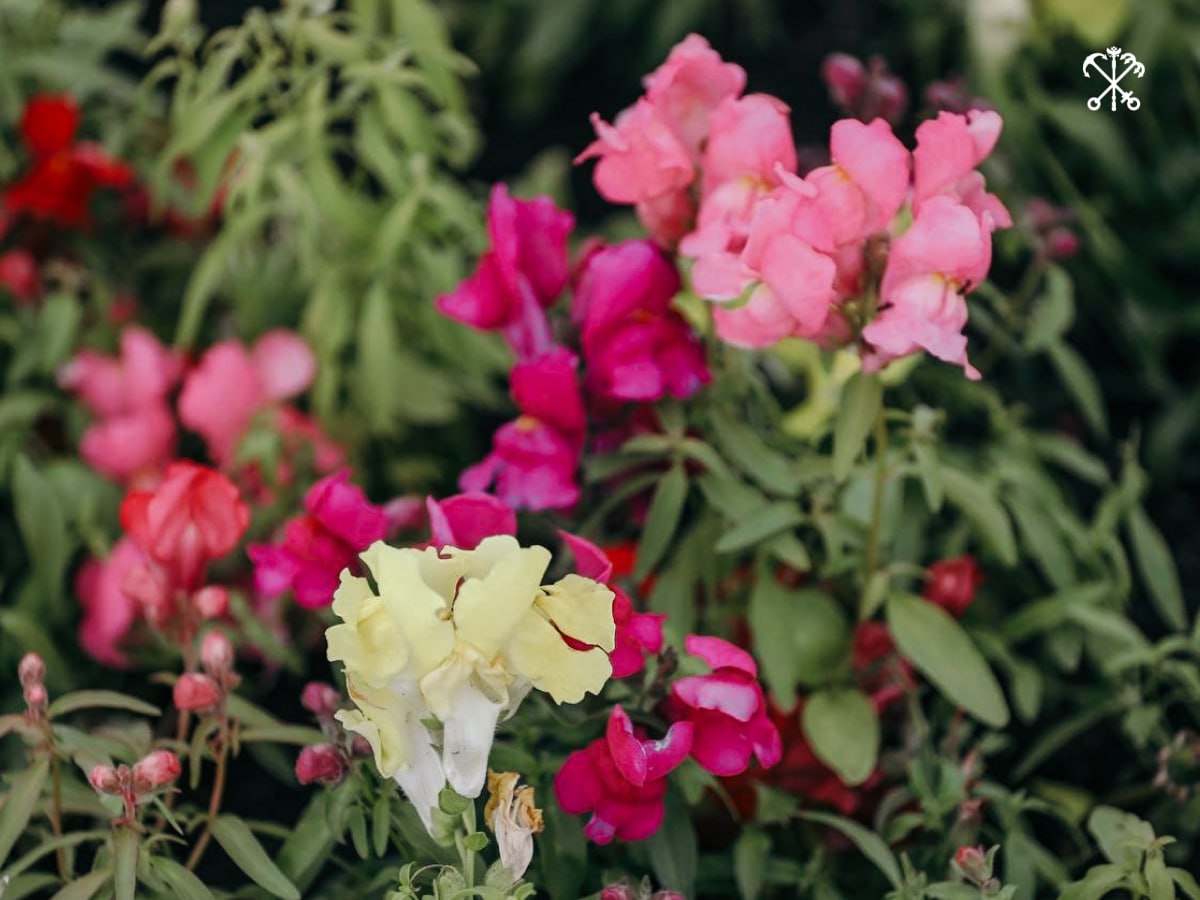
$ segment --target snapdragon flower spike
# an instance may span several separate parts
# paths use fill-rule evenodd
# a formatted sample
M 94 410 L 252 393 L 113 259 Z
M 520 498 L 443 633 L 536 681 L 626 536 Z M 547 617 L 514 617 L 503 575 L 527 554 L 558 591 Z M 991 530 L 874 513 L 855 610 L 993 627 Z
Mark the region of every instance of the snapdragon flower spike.
M 725 776 L 738 774 L 748 768 L 752 755 L 764 768 L 776 765 L 783 754 L 779 731 L 768 715 L 766 701 L 757 677 L 757 666 L 751 654 L 719 638 L 689 634 L 685 642 L 685 651 L 704 660 L 713 670 L 710 674 L 680 678 L 672 685 L 670 693 L 663 706 L 669 720 L 690 722 L 694 729 L 691 754 L 701 766 L 714 774 Z
M 677 269 L 658 247 L 647 241 L 632 240 L 592 252 L 582 265 L 574 291 L 573 316 L 580 322 L 583 354 L 587 369 L 587 387 L 598 398 L 631 402 L 653 402 L 668 396 L 685 398 L 695 393 L 711 378 L 700 341 L 688 322 L 671 306 L 682 285 Z
M 506 186 L 499 184 L 492 189 L 488 210 L 488 232 L 492 245 L 480 261 L 475 273 L 451 293 L 438 298 L 437 307 L 443 314 L 481 330 L 501 330 L 519 359 L 535 356 L 550 350 L 552 340 L 544 309 L 554 303 L 566 285 L 569 270 L 567 240 L 574 226 L 574 216 L 560 209 L 547 197 L 524 200 L 511 197 Z
M 625 678 L 644 670 L 646 655 L 656 655 L 662 650 L 664 614 L 636 612 L 630 597 L 618 586 L 611 583 L 614 567 L 607 554 L 592 542 L 561 530 L 560 535 L 567 544 L 574 558 L 576 571 L 581 575 L 606 585 L 614 592 L 613 612 L 615 627 L 615 642 L 610 657 L 614 678 Z
M 551 557 L 542 547 L 522 548 L 511 535 L 487 537 L 472 551 L 453 548 L 397 549 L 378 542 L 361 555 L 379 592 L 365 579 L 344 573 L 332 607 L 342 622 L 327 630 L 328 658 L 344 663 L 349 693 L 357 708 L 336 715 L 345 728 L 369 740 L 379 772 L 399 782 L 428 828 L 439 791 L 448 783 L 461 796 L 474 797 L 482 790 L 495 726 L 502 716 L 511 715 L 531 688 L 546 691 L 557 703 L 578 702 L 586 693 L 599 691 L 612 672 L 607 654 L 613 647 L 612 591 L 587 578 L 572 574 L 547 587 L 540 583 Z M 440 754 L 424 721 L 432 716 L 441 723 Z M 565 635 L 588 649 L 576 649 L 564 640 Z
M 576 476 L 584 440 L 585 414 L 577 376 L 578 361 L 574 354 L 564 348 L 558 348 L 540 356 L 517 364 L 511 372 L 511 392 L 521 416 L 498 429 L 493 438 L 493 450 L 484 460 L 464 471 L 459 480 L 460 489 L 469 492 L 482 492 L 494 485 L 496 496 L 510 508 L 536 510 L 569 508 L 577 502 L 580 492 Z
M 605 736 L 570 754 L 554 780 L 555 795 L 564 811 L 572 815 L 593 814 L 583 831 L 594 842 L 605 845 L 613 840 L 634 841 L 651 837 L 663 823 L 666 776 L 686 758 L 692 742 L 693 726 L 685 722 L 674 723 L 661 741 L 645 740 L 637 735 L 628 716 L 620 706 L 614 706 Z
M 304 502 L 305 514 L 287 523 L 280 543 L 253 545 L 246 551 L 255 565 L 255 587 L 263 597 L 276 597 L 290 589 L 300 605 L 306 608 L 319 608 L 328 606 L 337 587 L 340 572 L 353 564 L 357 554 L 384 537 L 388 529 L 388 519 L 384 510 L 368 501 L 360 488 L 349 482 L 349 470 L 343 470 L 318 481 L 307 493 Z
M 208 349 L 198 364 L 185 378 L 178 405 L 179 416 L 183 424 L 204 437 L 210 457 L 224 468 L 234 462 L 238 444 L 257 414 L 273 407 L 282 407 L 282 402 L 305 392 L 317 373 L 315 357 L 305 341 L 291 331 L 277 328 L 264 334 L 249 348 L 234 340 L 222 341 Z
M 132 172 L 126 164 L 109 155 L 97 144 L 75 142 L 81 117 L 77 104 L 68 96 L 40 95 L 30 99 L 23 111 L 20 124 L 21 137 L 31 161 L 29 169 L 4 190 L 2 206 L 12 215 L 26 215 L 66 228 L 88 227 L 91 223 L 90 205 L 94 194 L 102 188 L 124 188 L 132 185 Z

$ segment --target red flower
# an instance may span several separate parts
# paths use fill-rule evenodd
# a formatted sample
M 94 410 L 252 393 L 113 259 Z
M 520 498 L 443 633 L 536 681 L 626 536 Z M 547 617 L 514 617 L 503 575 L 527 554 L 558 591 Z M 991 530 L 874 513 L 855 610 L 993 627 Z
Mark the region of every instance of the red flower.
M 0 292 L 8 292 L 18 304 L 28 304 L 37 298 L 42 290 L 36 261 L 33 255 L 26 250 L 17 248 L 0 255 Z
M 974 599 L 976 590 L 984 579 L 984 573 L 972 557 L 965 555 L 960 557 L 939 561 L 928 567 L 926 584 L 923 594 L 924 598 L 944 609 L 956 618 L 961 618 Z
M 66 227 L 82 227 L 90 224 L 89 206 L 94 193 L 102 187 L 123 188 L 132 184 L 132 172 L 126 164 L 110 156 L 96 144 L 75 142 L 79 121 L 79 109 L 70 97 L 42 95 L 30 100 L 23 113 L 20 126 L 22 137 L 32 162 L 28 171 L 4 192 L 4 205 L 11 213 L 24 213 Z
M 227 554 L 237 545 L 249 522 L 249 510 L 242 501 L 236 487 L 227 477 L 212 469 L 187 461 L 178 461 L 169 466 L 163 481 L 152 490 L 135 490 L 127 494 L 121 508 L 121 526 L 147 554 L 167 569 L 178 586 L 190 589 L 201 586 L 206 564 Z

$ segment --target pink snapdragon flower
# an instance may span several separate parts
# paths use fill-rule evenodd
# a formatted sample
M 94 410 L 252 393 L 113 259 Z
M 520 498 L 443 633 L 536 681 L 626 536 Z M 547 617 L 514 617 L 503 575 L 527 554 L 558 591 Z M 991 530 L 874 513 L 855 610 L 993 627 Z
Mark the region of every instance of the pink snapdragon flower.
M 739 96 L 745 88 L 746 72 L 740 65 L 725 62 L 704 37 L 693 33 L 686 37 L 671 50 L 666 60 L 643 80 L 647 98 L 659 116 L 689 153 L 697 159 L 710 130 L 710 116 L 725 99 Z
M 726 776 L 735 775 L 748 769 L 752 755 L 766 768 L 775 765 L 782 758 L 782 745 L 779 731 L 769 717 L 767 704 L 757 677 L 757 665 L 749 653 L 719 638 L 689 634 L 685 642 L 685 651 L 704 660 L 713 670 L 710 674 L 682 677 L 674 683 L 664 705 L 664 711 L 670 720 L 691 722 L 694 730 L 691 754 L 702 767 L 716 775 Z
M 144 563 L 145 557 L 132 540 L 127 537 L 120 539 L 105 560 L 88 559 L 81 567 L 76 578 L 76 590 L 84 613 L 78 632 L 80 645 L 92 657 L 102 664 L 113 667 L 126 667 L 130 662 L 121 647 L 139 617 L 139 606 L 135 599 L 126 593 L 124 586 L 130 572 Z
M 965 296 L 986 277 L 991 261 L 991 217 L 986 212 L 981 221 L 971 209 L 948 196 L 938 195 L 926 201 L 909 229 L 892 246 L 880 289 L 881 313 L 863 329 L 863 337 L 874 351 L 863 360 L 866 367 L 874 370 L 889 361 L 923 349 L 942 360 L 961 366 L 969 379 L 978 380 L 981 374 L 968 362 L 964 329 L 968 316 Z
M 574 315 L 582 324 L 582 350 L 588 367 L 587 385 L 600 398 L 623 401 L 654 402 L 668 395 L 683 399 L 693 394 L 711 379 L 700 342 L 688 322 L 671 306 L 682 285 L 677 271 L 659 248 L 647 241 L 632 240 L 595 251 L 584 262 L 574 293 Z
M 567 240 L 574 226 L 574 216 L 560 209 L 547 197 L 524 200 L 511 197 L 505 185 L 498 184 L 493 187 L 488 208 L 488 229 L 491 245 L 473 274 L 454 291 L 438 298 L 437 307 L 443 314 L 481 330 L 501 330 L 520 359 L 536 356 L 551 349 L 552 340 L 544 309 L 553 303 L 566 286 L 569 270 Z
M 512 509 L 494 496 L 483 493 L 463 493 L 438 501 L 431 497 L 425 499 L 430 526 L 430 544 L 436 548 L 453 547 L 464 550 L 474 550 L 484 538 L 496 535 L 515 535 L 517 528 L 516 515 Z
M 233 462 L 238 444 L 256 414 L 276 404 L 296 396 L 308 388 L 315 376 L 317 361 L 305 341 L 290 330 L 278 329 L 265 334 L 249 349 L 237 341 L 227 340 L 212 346 L 185 379 L 178 406 L 181 422 L 204 437 L 211 458 L 224 468 Z
M 176 426 L 166 398 L 179 379 L 182 363 L 178 355 L 161 344 L 153 334 L 139 327 L 128 327 L 121 334 L 119 356 L 111 357 L 88 350 L 81 351 L 58 372 L 58 384 L 75 395 L 97 418 L 85 431 L 80 444 L 80 455 L 97 471 L 122 481 L 157 472 L 173 457 L 176 439 Z
M 964 114 L 940 112 L 936 119 L 925 121 L 916 130 L 917 145 L 913 154 L 914 162 L 913 209 L 917 216 L 928 200 L 937 196 L 947 195 L 965 204 L 979 217 L 990 216 L 992 228 L 1006 228 L 1012 225 L 1011 216 L 999 198 L 985 191 L 983 175 L 976 170 L 978 165 L 990 155 L 999 137 L 1003 123 L 999 114 L 992 110 L 973 109 Z
M 664 817 L 664 799 L 667 787 L 666 775 L 684 761 L 692 744 L 692 725 L 686 722 L 675 722 L 661 741 L 646 740 L 636 732 L 628 716 L 620 706 L 614 706 L 604 737 L 595 740 L 584 749 L 570 754 L 554 780 L 555 794 L 562 809 L 571 815 L 592 814 L 583 832 L 597 844 L 607 844 L 615 838 L 624 841 L 644 840 L 658 831 Z
M 644 670 L 646 655 L 656 655 L 662 650 L 664 613 L 636 613 L 631 598 L 617 585 L 612 583 L 613 565 L 606 553 L 594 543 L 565 531 L 558 532 L 570 549 L 575 561 L 575 568 L 578 573 L 608 586 L 614 592 L 613 613 L 616 627 L 614 648 L 609 654 L 614 678 L 624 678 Z
M 343 470 L 317 482 L 307 493 L 304 502 L 305 514 L 287 522 L 281 542 L 274 544 L 251 545 L 246 551 L 254 563 L 256 588 L 263 597 L 276 597 L 290 589 L 301 606 L 312 609 L 328 606 L 337 587 L 341 571 L 354 564 L 358 554 L 388 533 L 387 517 L 383 509 L 370 503 L 358 487 L 350 483 L 348 470 Z
M 558 348 L 537 358 L 518 363 L 511 372 L 511 393 L 521 415 L 516 420 L 501 427 L 493 436 L 493 450 L 482 462 L 463 471 L 459 484 L 463 491 L 482 492 L 494 483 L 496 495 L 511 508 L 536 510 L 569 508 L 579 499 L 579 487 L 575 479 L 583 443 L 585 415 L 577 377 L 577 358 L 569 350 Z

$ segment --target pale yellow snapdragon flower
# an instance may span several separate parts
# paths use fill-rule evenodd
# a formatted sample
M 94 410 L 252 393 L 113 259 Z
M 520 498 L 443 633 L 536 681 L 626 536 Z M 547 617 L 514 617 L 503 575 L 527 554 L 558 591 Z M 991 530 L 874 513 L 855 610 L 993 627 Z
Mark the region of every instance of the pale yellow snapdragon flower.
M 343 662 L 350 694 L 358 709 L 338 713 L 344 726 L 369 740 L 380 772 L 395 779 L 416 806 L 427 826 L 440 789 L 447 783 L 461 796 L 476 797 L 482 791 L 495 728 L 500 718 L 510 716 L 532 688 L 547 692 L 557 703 L 572 703 L 599 691 L 612 673 L 608 655 L 614 645 L 613 592 L 593 580 L 570 574 L 551 586 L 540 584 L 552 556 L 541 546 L 522 548 L 512 536 L 487 537 L 475 550 L 395 548 L 378 541 L 361 555 L 374 583 L 343 571 L 332 609 L 343 621 L 327 629 L 328 659 Z M 440 752 L 427 724 L 432 717 L 441 722 Z M 564 634 L 588 649 L 574 649 L 565 642 Z

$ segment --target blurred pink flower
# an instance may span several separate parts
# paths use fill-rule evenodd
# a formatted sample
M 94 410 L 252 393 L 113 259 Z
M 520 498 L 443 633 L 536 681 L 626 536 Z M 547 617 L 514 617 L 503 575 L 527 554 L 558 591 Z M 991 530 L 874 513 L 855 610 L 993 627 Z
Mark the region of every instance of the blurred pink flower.
M 597 113 L 592 114 L 592 123 L 598 138 L 575 158 L 576 164 L 595 158 L 599 160 L 593 175 L 597 190 L 608 202 L 629 204 L 649 202 L 687 188 L 695 178 L 695 164 L 689 152 L 651 101 L 644 97 L 620 113 L 612 125 L 603 121 Z
M 574 316 L 582 322 L 582 345 L 589 388 L 600 398 L 651 403 L 669 395 L 679 398 L 689 397 L 711 379 L 700 342 L 688 322 L 671 306 L 682 285 L 673 263 L 651 242 L 632 240 L 591 253 L 583 267 L 574 292 Z
M 233 462 L 238 443 L 256 414 L 274 404 L 302 393 L 311 383 L 315 375 L 316 362 L 311 350 L 301 337 L 289 331 L 280 329 L 265 333 L 249 350 L 238 341 L 230 340 L 213 345 L 185 379 L 178 406 L 181 421 L 205 439 L 210 457 L 222 467 Z
M 556 300 L 566 285 L 568 276 L 568 238 L 574 225 L 574 216 L 560 209 L 547 197 L 524 200 L 511 197 L 505 185 L 497 184 L 492 191 L 488 209 L 488 229 L 491 245 L 473 274 L 454 291 L 438 298 L 437 306 L 443 314 L 481 330 L 502 329 L 514 352 L 522 358 L 535 356 L 549 349 L 552 341 L 544 310 Z
M 0 292 L 7 292 L 20 305 L 29 304 L 41 294 L 42 288 L 35 257 L 29 251 L 19 248 L 14 248 L 0 255 Z M 0 238 L 4 234 L 0 228 Z
M 91 350 L 82 350 L 58 372 L 59 386 L 76 394 L 81 402 L 95 415 L 104 418 L 113 417 L 159 405 L 177 382 L 182 370 L 182 362 L 176 352 L 163 346 L 153 334 L 141 327 L 131 326 L 121 332 L 119 356 L 109 357 Z
M 709 117 L 724 99 L 739 96 L 746 85 L 746 73 L 740 65 L 725 62 L 703 36 L 692 33 L 674 47 L 660 67 L 643 79 L 646 97 L 678 139 L 696 159 L 710 130 Z
M 137 602 L 124 591 L 124 584 L 129 573 L 144 562 L 144 555 L 129 537 L 120 539 L 106 559 L 89 559 L 81 567 L 76 577 L 76 588 L 83 610 L 83 616 L 78 633 L 80 644 L 91 657 L 108 666 L 125 667 L 130 663 L 121 646 L 138 618 L 139 610 Z
M 864 361 L 868 368 L 878 368 L 887 362 L 923 349 L 940 359 L 963 367 L 969 379 L 980 379 L 980 373 L 967 361 L 966 338 L 962 333 L 968 317 L 965 296 L 986 277 L 991 262 L 991 237 L 986 215 L 982 223 L 969 208 L 949 197 L 938 195 L 925 202 L 909 230 L 893 243 L 881 287 L 881 313 L 863 329 L 863 336 L 874 350 Z
M 620 706 L 613 706 L 605 736 L 570 754 L 554 780 L 556 797 L 563 810 L 572 815 L 593 813 L 583 832 L 597 844 L 607 844 L 615 838 L 624 841 L 642 840 L 654 834 L 662 824 L 667 783 L 665 776 L 686 759 L 692 740 L 692 726 L 686 722 L 674 723 L 661 741 L 645 740 L 636 733 L 628 716 Z
M 467 550 L 475 549 L 484 538 L 496 535 L 515 535 L 517 526 L 515 513 L 510 507 L 492 495 L 484 493 L 463 493 L 440 500 L 430 497 L 425 500 L 430 526 L 430 544 L 436 548 L 451 547 Z
M 757 679 L 757 666 L 751 654 L 719 638 L 689 634 L 685 643 L 686 652 L 704 660 L 713 670 L 710 674 L 682 677 L 674 683 L 663 707 L 670 720 L 690 722 L 694 729 L 691 754 L 702 767 L 714 774 L 725 776 L 735 775 L 746 770 L 753 755 L 764 768 L 775 765 L 783 755 L 779 731 L 769 717 L 765 697 Z
M 1004 122 L 996 111 L 975 109 L 963 114 L 942 112 L 934 119 L 923 122 L 916 130 L 917 145 L 914 154 L 914 184 L 913 201 L 914 213 L 919 215 L 926 202 L 937 196 L 948 195 L 964 203 L 979 217 L 991 216 L 991 229 L 1009 227 L 1013 220 L 1002 202 L 994 195 L 986 192 L 983 175 L 976 170 L 977 166 L 990 155 L 999 137 Z
M 486 459 L 462 472 L 459 483 L 463 491 L 482 492 L 494 483 L 496 496 L 512 509 L 567 509 L 579 499 L 579 487 L 575 478 L 583 442 L 585 415 L 577 378 L 577 357 L 567 349 L 559 348 L 534 359 L 518 363 L 511 372 L 511 393 L 521 414 L 515 421 L 502 425 L 493 436 L 493 449 Z

